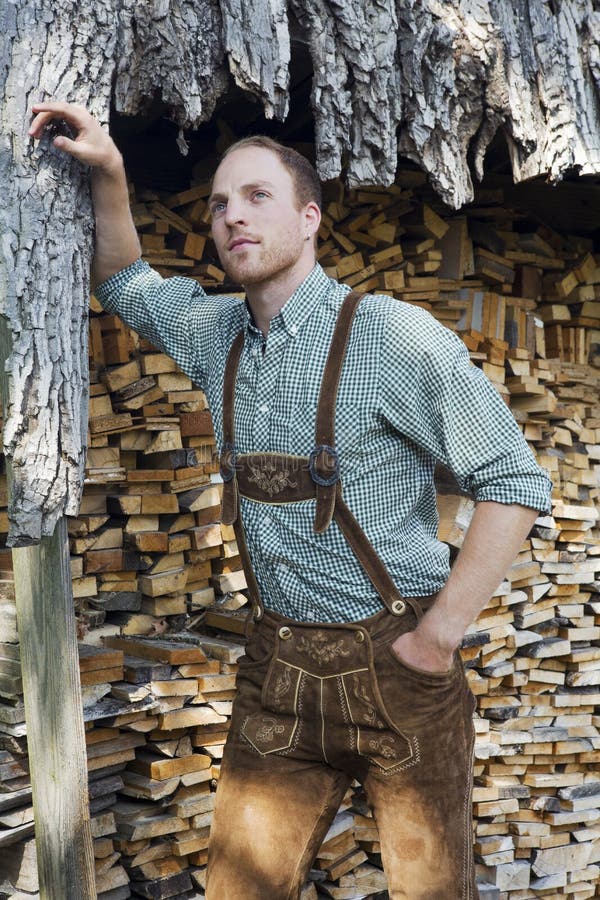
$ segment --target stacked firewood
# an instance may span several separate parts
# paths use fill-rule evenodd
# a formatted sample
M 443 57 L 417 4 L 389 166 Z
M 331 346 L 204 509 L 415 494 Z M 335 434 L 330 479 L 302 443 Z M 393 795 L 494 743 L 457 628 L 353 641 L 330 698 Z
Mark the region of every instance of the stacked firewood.
M 465 639 L 462 651 L 477 704 L 474 784 L 475 848 L 482 897 L 491 900 L 594 896 L 600 882 L 600 717 L 600 544 L 598 498 L 600 491 L 600 261 L 589 238 L 564 235 L 505 206 L 501 190 L 483 190 L 467 212 L 450 217 L 438 208 L 419 171 L 406 169 L 390 189 L 345 190 L 339 183 L 327 184 L 318 260 L 329 274 L 358 289 L 387 294 L 425 308 L 464 339 L 473 360 L 496 385 L 555 484 L 552 514 L 541 516 L 504 581 Z M 74 594 L 78 619 L 99 897 L 201 897 L 214 793 L 234 695 L 237 660 L 243 651 L 246 583 L 232 529 L 219 523 L 221 489 L 207 399 L 172 362 L 93 302 L 90 323 L 90 422 L 86 485 L 80 515 L 69 522 Z M 20 883 L 19 891 L 35 895 L 31 873 L 32 820 L 9 556 L 3 553 L 0 604 L 0 846 L 11 844 L 22 861 L 0 877 Z M 212 293 L 238 293 L 219 265 L 210 236 L 205 182 L 174 195 L 132 189 L 132 207 L 146 259 L 164 275 L 187 274 Z M 376 826 L 359 790 L 350 791 L 318 854 L 304 900 L 318 895 L 349 900 L 377 895 L 385 887 Z M 440 536 L 458 551 L 472 511 L 472 501 L 444 484 L 439 497 Z

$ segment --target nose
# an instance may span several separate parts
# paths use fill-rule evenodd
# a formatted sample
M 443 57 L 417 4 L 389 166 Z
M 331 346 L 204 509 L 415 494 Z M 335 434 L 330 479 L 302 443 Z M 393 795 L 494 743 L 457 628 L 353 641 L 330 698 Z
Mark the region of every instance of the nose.
M 228 199 L 224 218 L 226 225 L 231 226 L 244 223 L 245 221 L 245 216 L 243 203 L 240 198 L 230 197 Z

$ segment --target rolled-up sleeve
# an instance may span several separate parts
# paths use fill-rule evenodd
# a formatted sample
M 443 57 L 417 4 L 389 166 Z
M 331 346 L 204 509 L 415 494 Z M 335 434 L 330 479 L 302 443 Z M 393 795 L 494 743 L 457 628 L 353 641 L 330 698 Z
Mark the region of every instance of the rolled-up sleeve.
M 213 343 L 219 337 L 217 325 L 226 305 L 239 301 L 227 296 L 208 296 L 194 279 L 176 276 L 164 279 L 144 261 L 138 260 L 101 283 L 95 290 L 95 295 L 105 310 L 122 318 L 129 326 L 171 357 L 201 387 L 206 386 L 207 368 Z
M 451 469 L 461 487 L 477 501 L 492 501 L 508 504 L 518 504 L 542 511 L 549 511 L 552 483 L 546 472 L 539 466 L 510 410 L 486 376 L 471 364 L 467 350 L 461 339 L 423 310 L 398 304 L 403 307 L 389 316 L 381 370 L 381 393 L 384 413 L 392 425 Z

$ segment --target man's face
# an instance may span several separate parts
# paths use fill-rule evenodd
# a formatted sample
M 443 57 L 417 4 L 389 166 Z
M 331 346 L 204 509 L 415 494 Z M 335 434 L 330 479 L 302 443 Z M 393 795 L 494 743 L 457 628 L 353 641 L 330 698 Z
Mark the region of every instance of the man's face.
M 293 268 L 312 245 L 312 241 L 306 242 L 308 229 L 305 211 L 298 209 L 292 176 L 282 164 L 276 154 L 263 147 L 247 146 L 234 151 L 223 160 L 215 173 L 210 201 L 212 217 L 212 233 L 222 266 L 234 282 L 244 285 L 260 284 L 284 274 Z

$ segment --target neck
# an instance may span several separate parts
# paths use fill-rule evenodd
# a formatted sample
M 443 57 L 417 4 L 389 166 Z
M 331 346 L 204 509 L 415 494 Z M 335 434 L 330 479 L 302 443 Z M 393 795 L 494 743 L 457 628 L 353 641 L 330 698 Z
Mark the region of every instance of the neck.
M 269 328 L 270 322 L 279 312 L 291 296 L 311 272 L 316 262 L 314 256 L 301 260 L 290 269 L 286 270 L 263 282 L 258 282 L 245 286 L 247 299 L 256 325 L 266 337 Z

